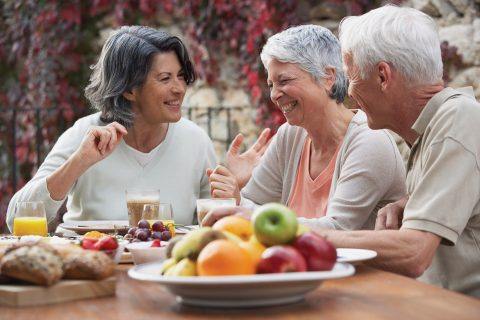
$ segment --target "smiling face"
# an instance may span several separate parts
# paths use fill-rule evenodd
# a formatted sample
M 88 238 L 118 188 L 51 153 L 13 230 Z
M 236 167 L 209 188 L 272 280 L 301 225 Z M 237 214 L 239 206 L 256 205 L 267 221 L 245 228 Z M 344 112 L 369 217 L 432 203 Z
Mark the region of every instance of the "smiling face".
M 136 117 L 141 117 L 144 122 L 153 124 L 177 122 L 181 117 L 181 106 L 186 90 L 187 85 L 184 76 L 184 72 L 178 59 L 174 52 L 158 53 L 153 58 L 151 66 L 144 83 L 141 87 L 133 89 L 132 94 L 127 97 L 132 103 L 132 107 Z
M 351 56 L 349 55 L 344 55 L 344 66 L 345 72 L 349 80 L 348 95 L 359 105 L 357 106 L 366 113 L 368 124 L 371 129 L 378 129 L 385 128 L 386 122 L 388 118 L 388 103 L 381 89 L 382 79 L 378 72 L 373 71 L 364 79 L 361 78 L 359 68 L 355 65 Z
M 304 127 L 309 123 L 308 119 L 311 119 L 312 112 L 318 113 L 320 111 L 314 107 L 317 105 L 326 105 L 331 98 L 329 98 L 326 88 L 315 81 L 311 75 L 294 64 L 290 63 L 285 63 L 272 59 L 268 66 L 268 77 L 267 82 L 270 89 L 270 96 L 273 103 L 281 110 L 289 124 Z

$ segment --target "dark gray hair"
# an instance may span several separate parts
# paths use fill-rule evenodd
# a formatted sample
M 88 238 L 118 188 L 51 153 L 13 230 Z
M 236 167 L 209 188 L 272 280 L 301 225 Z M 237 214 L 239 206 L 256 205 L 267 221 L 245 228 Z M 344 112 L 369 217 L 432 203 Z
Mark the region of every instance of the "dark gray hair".
M 90 78 L 90 82 L 85 90 L 85 94 L 92 106 L 101 112 L 101 120 L 106 123 L 117 122 L 127 127 L 131 127 L 135 118 L 129 101 L 123 97 L 123 93 L 128 92 L 137 87 L 142 86 L 151 67 L 153 58 L 157 53 L 174 52 L 177 56 L 184 72 L 186 83 L 191 85 L 196 79 L 196 75 L 185 46 L 179 38 L 166 32 L 143 26 L 123 26 L 111 34 L 104 45 L 98 61 L 92 68 L 93 72 Z
M 319 82 L 326 77 L 325 70 L 327 67 L 334 68 L 336 73 L 336 77 L 329 96 L 334 99 L 339 103 L 343 102 L 347 93 L 348 86 L 348 82 L 343 70 L 341 51 L 339 42 L 330 30 L 320 26 L 314 25 L 302 25 L 287 29 L 270 37 L 262 50 L 261 57 L 263 63 L 266 69 L 268 69 L 268 65 L 272 59 L 284 62 L 297 64 L 301 68 L 310 74 L 315 80 Z

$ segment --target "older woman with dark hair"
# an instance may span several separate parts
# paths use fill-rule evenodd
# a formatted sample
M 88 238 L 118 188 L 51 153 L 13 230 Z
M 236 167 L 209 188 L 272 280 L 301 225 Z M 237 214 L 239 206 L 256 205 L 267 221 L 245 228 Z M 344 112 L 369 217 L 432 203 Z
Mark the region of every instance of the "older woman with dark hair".
M 329 30 L 320 26 L 304 25 L 285 30 L 269 38 L 260 56 L 268 74 L 268 85 L 271 91 L 271 100 L 283 113 L 288 122 L 280 127 L 248 183 L 241 191 L 232 173 L 237 169 L 218 166 L 210 176 L 213 197 L 235 197 L 242 206 L 250 207 L 270 202 L 280 202 L 295 210 L 302 223 L 315 227 L 346 230 L 374 228 L 376 211 L 387 203 L 400 199 L 405 193 L 405 168 L 394 140 L 385 130 L 375 131 L 368 128 L 366 114 L 360 110 L 351 110 L 345 107 L 343 102 L 347 93 L 347 81 L 343 69 L 339 42 Z M 219 209 L 208 214 L 203 223 L 208 225 L 225 215 L 234 213 L 239 209 Z
M 180 39 L 165 32 L 146 27 L 126 26 L 115 31 L 105 43 L 86 90 L 86 96 L 99 112 L 80 119 L 61 136 L 31 181 L 15 194 L 9 205 L 7 218 L 8 226 L 12 229 L 15 204 L 20 201 L 43 201 L 49 218 L 53 218 L 67 196 L 67 211 L 63 220 L 127 220 L 125 190 L 131 188 L 160 190 L 161 200 L 172 204 L 176 222 L 189 225 L 194 221 L 195 200 L 200 197 L 208 197 L 210 192 L 205 170 L 215 164 L 215 157 L 212 143 L 206 133 L 192 122 L 181 117 L 181 107 L 187 86 L 195 81 L 195 72 L 185 47 Z

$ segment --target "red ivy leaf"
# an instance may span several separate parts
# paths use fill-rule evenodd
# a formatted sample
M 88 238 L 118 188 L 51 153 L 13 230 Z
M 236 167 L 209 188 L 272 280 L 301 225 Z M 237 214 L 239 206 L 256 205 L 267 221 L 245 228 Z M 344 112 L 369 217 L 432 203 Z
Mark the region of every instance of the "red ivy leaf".
M 61 18 L 68 22 L 72 23 L 76 25 L 80 25 L 81 21 L 81 12 L 78 7 L 72 4 L 72 5 L 62 9 L 60 14 Z

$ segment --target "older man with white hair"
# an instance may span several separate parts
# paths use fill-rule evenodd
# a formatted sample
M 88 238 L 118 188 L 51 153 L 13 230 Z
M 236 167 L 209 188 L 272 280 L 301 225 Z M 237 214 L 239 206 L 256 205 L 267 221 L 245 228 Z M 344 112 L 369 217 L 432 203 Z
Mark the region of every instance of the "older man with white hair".
M 385 222 L 385 215 L 404 213 L 400 230 L 363 231 L 346 232 L 317 230 L 339 247 L 352 247 L 372 249 L 378 251 L 378 257 L 373 263 L 378 267 L 420 279 L 426 282 L 475 296 L 480 296 L 480 136 L 478 132 L 480 121 L 480 106 L 475 99 L 472 88 L 455 89 L 443 87 L 440 43 L 435 22 L 429 16 L 415 9 L 385 6 L 360 16 L 350 17 L 343 20 L 340 27 L 340 38 L 346 73 L 350 80 L 349 94 L 367 114 L 369 126 L 374 129 L 387 128 L 399 134 L 412 147 L 407 169 L 407 186 L 408 196 L 392 205 L 379 214 L 380 226 Z

